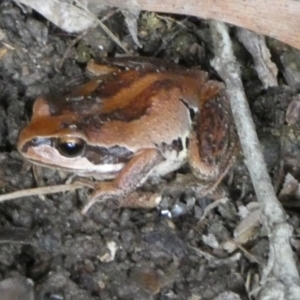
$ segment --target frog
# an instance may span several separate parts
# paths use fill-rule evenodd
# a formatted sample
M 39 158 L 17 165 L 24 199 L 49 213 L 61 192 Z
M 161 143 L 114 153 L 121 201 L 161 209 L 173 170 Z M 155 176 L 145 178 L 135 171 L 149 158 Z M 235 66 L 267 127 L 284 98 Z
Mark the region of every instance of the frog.
M 88 80 L 63 92 L 59 92 L 37 98 L 34 103 L 32 117 L 29 123 L 20 133 L 17 145 L 19 153 L 27 160 L 34 164 L 76 174 L 79 178 L 90 177 L 94 178 L 93 191 L 82 210 L 85 215 L 95 203 L 114 199 L 125 207 L 133 203 L 139 207 L 156 207 L 162 199 L 159 193 L 154 196 L 137 196 L 136 192 L 149 178 L 160 178 L 179 169 L 184 165 L 188 164 L 193 174 L 200 180 L 208 183 L 211 191 L 218 186 L 231 167 L 235 159 L 238 146 L 238 141 L 230 105 L 224 84 L 216 80 L 210 80 L 207 73 L 199 68 L 186 68 L 176 64 L 166 62 L 158 59 L 129 57 L 107 59 L 103 61 L 92 61 L 87 65 Z

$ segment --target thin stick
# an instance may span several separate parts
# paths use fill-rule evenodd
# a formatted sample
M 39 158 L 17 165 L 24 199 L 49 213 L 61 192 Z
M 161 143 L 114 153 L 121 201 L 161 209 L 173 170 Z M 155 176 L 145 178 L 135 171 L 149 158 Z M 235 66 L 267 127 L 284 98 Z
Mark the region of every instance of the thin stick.
M 130 55 L 130 53 L 129 51 L 116 35 L 115 36 L 103 22 L 107 19 L 100 19 L 102 20 L 96 19 L 97 24 L 101 27 L 104 32 L 118 45 L 127 55 Z M 93 13 L 89 11 L 86 7 L 82 5 L 81 7 L 86 13 L 91 15 L 92 19 L 93 18 L 95 17 Z M 118 11 L 120 10 L 115 10 Z
M 130 53 L 129 51 L 119 39 L 117 36 L 112 33 L 104 23 L 99 20 L 97 20 L 97 22 L 102 29 L 116 44 L 128 55 L 130 55 Z
M 207 216 L 210 211 L 217 207 L 221 204 L 225 204 L 229 199 L 226 197 L 222 198 L 221 198 L 214 201 L 208 205 L 206 207 L 204 210 L 202 217 L 201 215 L 200 221 L 203 221 Z
M 76 43 L 84 37 L 87 33 L 87 31 L 85 31 L 83 32 L 76 37 L 76 38 L 72 40 L 71 44 L 69 45 L 68 46 L 63 55 L 63 56 L 60 61 L 57 68 L 56 67 L 56 71 L 59 72 L 61 69 L 66 59 L 68 54 L 71 49 L 72 48 L 74 47 Z
M 246 164 L 250 174 L 258 200 L 261 205 L 262 211 L 262 222 L 268 234 L 270 247 L 268 264 L 263 270 L 263 274 L 261 282 L 263 298 L 259 299 L 280 299 L 295 300 L 299 299 L 300 291 L 300 280 L 290 243 L 292 232 L 291 226 L 287 225 L 285 212 L 277 199 L 266 167 L 257 135 L 243 87 L 241 79 L 239 66 L 233 54 L 231 41 L 228 33 L 228 29 L 224 23 L 216 21 L 211 21 L 211 30 L 213 38 L 215 57 L 212 64 L 226 84 L 228 97 L 229 96 L 234 117 L 241 144 L 246 160 Z
M 42 187 L 27 189 L 19 191 L 12 192 L 7 194 L 0 195 L 0 203 L 10 200 L 31 196 L 41 195 L 52 194 L 62 192 L 70 191 L 82 188 L 86 186 L 85 184 L 76 182 L 72 184 L 55 185 L 55 186 Z

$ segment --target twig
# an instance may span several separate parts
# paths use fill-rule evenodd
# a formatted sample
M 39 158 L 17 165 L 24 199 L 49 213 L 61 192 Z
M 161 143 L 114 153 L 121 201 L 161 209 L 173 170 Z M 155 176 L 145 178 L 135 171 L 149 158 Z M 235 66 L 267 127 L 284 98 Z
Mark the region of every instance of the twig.
M 224 204 L 230 200 L 226 197 L 222 198 L 221 198 L 214 201 L 205 207 L 203 214 L 200 219 L 200 222 L 204 220 L 207 216 L 209 212 L 213 210 L 215 208 L 222 204 Z
M 126 54 L 130 55 L 130 53 L 129 51 L 122 43 L 108 28 L 104 23 L 99 20 L 97 20 L 97 22 L 104 32 L 123 50 Z
M 68 54 L 72 47 L 74 47 L 76 43 L 84 37 L 85 34 L 86 36 L 87 31 L 85 31 L 83 32 L 76 37 L 75 38 L 67 48 L 64 53 L 63 56 L 60 61 L 56 69 L 56 70 L 58 73 L 61 69 L 66 59 Z
M 43 195 L 56 193 L 69 191 L 78 189 L 82 188 L 86 186 L 84 183 L 76 182 L 72 184 L 55 185 L 57 186 L 54 186 L 42 187 L 27 189 L 23 190 L 0 195 L 0 203 L 10 200 L 31 196 L 39 195 Z
M 281 299 L 294 300 L 299 299 L 300 291 L 300 281 L 289 240 L 292 233 L 291 227 L 286 222 L 286 216 L 281 206 L 276 197 L 263 157 L 258 139 L 256 134 L 254 125 L 241 80 L 239 67 L 233 54 L 231 41 L 225 24 L 217 21 L 211 21 L 211 30 L 213 38 L 215 53 L 215 58 L 212 64 L 226 84 L 227 89 L 227 93 L 230 99 L 233 114 L 248 168 L 258 200 L 262 208 L 262 222 L 268 234 L 270 249 L 268 266 L 263 269 L 263 274 L 261 282 L 263 298 L 259 299 L 279 299 L 280 292 L 285 296 Z M 271 291 L 268 286 L 277 287 L 277 296 L 270 297 Z M 278 291 L 278 288 L 283 288 L 283 290 Z
M 96 20 L 97 24 L 101 27 L 104 32 L 118 45 L 125 53 L 129 55 L 130 53 L 129 51 L 123 44 L 119 39 L 117 36 L 115 36 L 103 22 L 105 21 L 97 19 Z M 87 13 L 87 14 L 91 16 L 91 18 L 96 18 L 93 13 L 88 10 L 86 6 L 82 5 L 81 4 L 81 9 Z M 116 11 L 118 11 L 117 9 Z M 104 20 L 106 20 L 105 18 Z
M 74 39 L 65 51 L 63 56 L 60 61 L 56 69 L 56 70 L 58 73 L 61 69 L 66 58 L 71 48 L 75 46 L 77 42 L 83 38 L 87 33 L 89 31 L 85 30 L 87 31 L 84 31 L 76 37 Z M 111 17 L 116 13 L 119 12 L 119 9 L 114 9 L 114 10 L 99 20 L 98 20 L 102 25 L 104 21 L 105 21 Z M 123 46 L 119 40 L 120 46 L 122 49 L 122 45 Z M 126 48 L 126 50 L 125 53 L 127 50 Z M 109 30 L 108 28 L 107 30 Z
M 208 265 L 212 268 L 216 268 L 227 265 L 231 265 L 235 262 L 240 260 L 242 255 L 240 254 L 242 253 L 237 252 L 230 256 L 225 258 L 221 258 L 210 261 Z
M 277 67 L 274 62 L 271 61 L 271 54 L 266 44 L 265 37 L 243 28 L 238 28 L 237 33 L 238 39 L 242 42 L 245 47 L 251 54 L 254 61 L 256 71 L 264 87 L 265 88 L 278 86 L 277 77 L 278 71 Z

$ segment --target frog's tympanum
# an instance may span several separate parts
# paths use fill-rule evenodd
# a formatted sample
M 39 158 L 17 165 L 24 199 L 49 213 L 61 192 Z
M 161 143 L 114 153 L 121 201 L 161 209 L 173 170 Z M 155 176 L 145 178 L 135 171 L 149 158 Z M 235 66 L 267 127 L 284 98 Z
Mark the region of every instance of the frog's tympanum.
M 232 164 L 237 142 L 236 134 L 232 118 L 229 102 L 226 96 L 224 85 L 216 81 L 208 80 L 206 72 L 196 69 L 185 69 L 175 65 L 168 65 L 157 60 L 135 59 L 114 59 L 105 65 L 90 63 L 87 70 L 94 75 L 88 82 L 64 94 L 39 97 L 34 104 L 32 120 L 21 132 L 18 143 L 18 150 L 27 160 L 39 165 L 72 172 L 80 176 L 92 176 L 98 181 L 93 193 L 83 210 L 85 213 L 95 202 L 111 198 L 119 199 L 121 205 L 126 206 L 126 201 L 149 177 L 162 176 L 176 170 L 187 162 L 197 178 L 211 182 L 212 186 L 220 182 Z M 140 206 L 148 206 L 146 202 L 140 201 Z

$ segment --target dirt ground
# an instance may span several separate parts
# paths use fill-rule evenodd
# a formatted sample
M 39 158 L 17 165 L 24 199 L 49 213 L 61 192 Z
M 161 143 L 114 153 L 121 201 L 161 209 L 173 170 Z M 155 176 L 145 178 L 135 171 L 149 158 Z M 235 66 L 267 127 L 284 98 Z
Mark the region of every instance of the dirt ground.
M 264 233 L 259 226 L 251 227 L 243 243 L 244 251 L 236 247 L 230 253 L 225 245 L 230 244 L 242 219 L 241 212 L 249 203 L 255 205 L 256 198 L 241 154 L 230 173 L 223 182 L 229 201 L 220 204 L 202 218 L 205 208 L 211 203 L 211 199 L 197 197 L 192 189 L 186 189 L 184 183 L 191 178 L 189 168 L 185 167 L 158 182 L 147 182 L 146 188 L 154 191 L 168 186 L 163 196 L 162 206 L 153 210 L 132 209 L 116 209 L 112 203 L 95 204 L 87 216 L 83 216 L 80 211 L 90 191 L 82 190 L 50 195 L 45 197 L 30 197 L 14 200 L 0 204 L 0 280 L 21 275 L 34 281 L 35 299 L 68 300 L 93 299 L 164 300 L 171 299 L 210 300 L 227 291 L 235 292 L 242 299 L 249 299 L 249 292 L 258 282 L 262 264 L 267 261 L 268 243 Z M 34 100 L 40 95 L 59 90 L 80 78 L 84 73 L 86 64 L 91 58 L 121 55 L 123 51 L 99 28 L 92 29 L 75 43 L 77 36 L 64 33 L 35 12 L 21 8 L 8 1 L 1 1 L 0 8 L 0 185 L 1 194 L 37 186 L 33 173 L 23 161 L 16 149 L 16 143 L 20 129 L 29 121 Z M 233 27 L 231 33 L 237 57 L 242 69 L 244 85 L 264 151 L 265 156 L 276 190 L 280 193 L 287 171 L 295 177 L 296 186 L 300 177 L 299 160 L 300 147 L 298 91 L 299 73 L 299 53 L 273 40 L 267 40 L 273 59 L 279 70 L 279 87 L 265 90 L 257 77 L 251 56 L 237 40 Z M 116 12 L 105 23 L 109 28 L 132 53 L 150 57 L 157 57 L 189 67 L 198 66 L 209 72 L 211 78 L 219 78 L 208 62 L 213 57 L 210 33 L 207 23 L 191 17 L 159 15 L 148 13 L 142 13 L 139 20 L 139 40 L 144 48 L 138 48 L 129 33 L 122 15 Z M 281 198 L 288 212 L 290 225 L 299 233 L 299 195 L 289 190 Z M 46 185 L 60 184 L 66 182 L 67 176 L 48 169 L 43 169 L 43 178 Z M 294 243 L 295 255 L 299 250 L 299 243 L 295 237 Z M 104 11 L 102 17 L 110 12 Z

